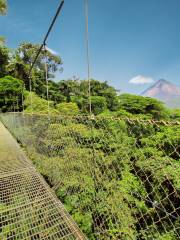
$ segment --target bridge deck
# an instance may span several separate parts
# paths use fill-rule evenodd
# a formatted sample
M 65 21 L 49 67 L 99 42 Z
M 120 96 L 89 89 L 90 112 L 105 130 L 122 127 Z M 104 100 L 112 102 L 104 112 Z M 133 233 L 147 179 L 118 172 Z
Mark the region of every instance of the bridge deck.
M 8 240 L 17 239 L 21 240 L 26 239 L 30 240 L 39 239 L 64 239 L 68 240 L 79 239 L 85 239 L 75 224 L 65 210 L 62 204 L 55 196 L 44 180 L 36 171 L 31 162 L 27 158 L 18 144 L 1 122 L 0 123 L 0 240 Z

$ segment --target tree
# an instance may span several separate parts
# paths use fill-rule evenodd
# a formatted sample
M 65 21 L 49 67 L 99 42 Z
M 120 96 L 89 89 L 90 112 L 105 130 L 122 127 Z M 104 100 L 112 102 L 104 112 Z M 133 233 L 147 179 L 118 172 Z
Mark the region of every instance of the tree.
M 0 46 L 4 44 L 5 42 L 5 37 L 4 36 L 0 36 Z
M 80 109 L 81 109 L 85 110 L 86 106 L 83 104 L 87 105 L 89 94 L 88 89 L 89 91 L 89 81 L 85 80 L 73 79 L 69 79 L 67 80 L 63 80 L 58 83 L 60 92 L 66 97 L 66 101 L 69 102 L 73 101 L 77 103 Z M 102 97 L 101 100 L 104 98 L 106 102 L 107 108 L 112 111 L 118 110 L 117 109 L 118 104 L 116 90 L 112 87 L 107 84 L 107 82 L 101 82 L 97 80 L 91 79 L 91 93 L 92 101 L 95 101 L 95 97 Z M 98 101 L 100 101 L 100 98 L 99 99 Z M 104 106 L 103 109 L 105 109 Z
M 152 98 L 139 96 L 134 95 L 130 94 L 123 94 L 118 97 L 119 103 L 119 109 L 122 109 L 133 114 L 142 115 L 140 114 L 148 115 L 158 120 L 162 118 L 166 118 L 167 116 L 167 111 L 163 104 L 163 103 L 158 100 Z
M 22 101 L 23 87 L 23 83 L 21 80 L 14 78 L 10 76 L 5 76 L 7 77 L 0 78 L 0 107 L 2 111 L 13 110 L 17 110 L 17 111 L 22 109 Z
M 0 0 L 0 15 L 5 15 L 7 12 L 7 0 Z
M 107 82 L 101 82 L 97 80 L 92 79 L 90 80 L 91 86 L 91 96 L 98 96 L 105 97 L 106 99 L 108 109 L 112 111 L 117 110 L 118 103 L 117 100 L 117 94 L 115 88 L 114 89 L 111 85 L 110 87 Z M 84 80 L 80 82 L 80 90 L 86 98 L 88 97 L 88 93 L 89 83 L 87 80 Z
M 66 80 L 62 80 L 58 83 L 59 89 L 59 90 L 66 98 L 66 102 L 68 102 L 72 101 L 72 97 L 76 95 L 77 96 L 81 95 L 79 82 L 77 80 L 73 80 L 70 79 Z
M 59 85 L 55 82 L 51 80 L 50 79 L 48 84 L 49 92 L 49 99 L 54 102 L 55 105 L 59 103 L 64 102 L 66 101 L 66 97 L 60 92 L 62 91 L 59 91 Z
M 7 11 L 7 1 L 5 0 L 0 0 L 0 15 L 6 15 Z M 5 38 L 2 36 L 0 36 L 0 45 L 3 45 L 5 41 Z
M 25 83 L 26 89 L 29 89 L 29 71 L 32 64 L 33 63 L 40 46 L 41 45 L 29 43 L 21 43 L 17 50 L 15 52 L 8 67 L 9 74 L 10 74 L 15 77 L 22 79 Z M 55 72 L 62 69 L 61 64 L 62 66 L 62 61 L 60 57 L 58 56 L 53 55 L 50 51 L 46 50 L 41 52 L 34 66 L 31 77 L 32 79 L 32 84 L 33 90 L 39 94 L 44 94 L 44 89 L 41 87 L 46 84 L 45 79 L 45 61 L 47 62 L 48 78 L 53 78 Z M 45 54 L 46 52 L 46 56 L 45 58 Z
M 9 50 L 8 48 L 4 46 L 0 46 L 0 77 L 2 77 L 6 75 L 7 73 L 7 66 L 9 62 Z
M 91 105 L 92 113 L 96 115 L 97 115 L 103 112 L 107 109 L 107 105 L 106 98 L 101 96 L 91 96 Z M 83 102 L 83 112 L 88 113 L 89 113 L 89 104 L 90 104 L 88 99 L 85 99 Z

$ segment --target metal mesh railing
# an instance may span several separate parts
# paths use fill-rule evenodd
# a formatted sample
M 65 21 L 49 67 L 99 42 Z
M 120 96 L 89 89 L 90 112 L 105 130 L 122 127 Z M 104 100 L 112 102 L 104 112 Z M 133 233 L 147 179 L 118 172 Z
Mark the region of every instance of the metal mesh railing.
M 178 122 L 159 122 L 151 120 L 147 121 L 128 119 L 117 119 L 101 117 L 92 118 L 83 116 L 71 117 L 66 116 L 52 117 L 24 114 L 4 114 L 0 117 L 4 123 L 17 139 L 26 149 L 30 158 L 32 159 L 39 172 L 43 175 L 51 187 L 55 190 L 56 194 L 82 230 L 89 239 L 98 239 L 102 240 L 115 239 L 150 239 L 169 240 L 180 239 L 180 164 L 179 160 L 180 156 L 180 126 Z M 34 195 L 39 193 L 38 186 L 35 189 Z
M 32 164 L 26 157 L 16 142 L 0 122 L 0 240 L 29 240 L 42 239 L 47 240 L 64 239 L 68 240 L 79 239 L 85 239 L 80 231 L 60 202 L 53 194 L 53 191 L 48 186 L 42 178 L 36 171 Z

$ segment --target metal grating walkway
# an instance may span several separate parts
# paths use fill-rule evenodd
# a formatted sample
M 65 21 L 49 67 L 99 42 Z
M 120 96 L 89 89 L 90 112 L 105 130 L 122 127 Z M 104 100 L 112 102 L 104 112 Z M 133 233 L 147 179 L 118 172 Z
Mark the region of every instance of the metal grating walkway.
M 58 239 L 72 240 L 77 239 L 86 239 L 66 211 L 60 201 L 55 196 L 44 180 L 36 171 L 32 164 L 27 158 L 15 140 L 0 121 L 0 240 L 22 240 L 26 239 L 30 240 L 45 239 L 51 240 Z

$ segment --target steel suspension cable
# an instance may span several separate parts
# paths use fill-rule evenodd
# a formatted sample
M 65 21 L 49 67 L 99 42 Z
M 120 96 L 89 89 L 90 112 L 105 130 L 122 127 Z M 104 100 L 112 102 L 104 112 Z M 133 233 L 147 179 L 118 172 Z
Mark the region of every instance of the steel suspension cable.
M 42 43 L 39 48 L 34 60 L 31 65 L 28 76 L 29 76 L 29 84 L 30 98 L 31 112 L 33 115 L 32 98 L 32 83 L 31 74 L 34 66 L 40 54 L 43 49 L 43 48 L 46 44 L 46 42 L 50 33 L 51 32 L 54 25 L 59 15 L 64 3 L 64 0 L 62 0 L 60 3 L 60 4 L 53 19 L 47 32 L 44 38 Z M 45 74 L 47 75 L 47 64 L 46 62 L 46 67 L 44 68 L 46 68 L 45 72 L 46 72 Z M 47 96 L 49 95 L 48 92 L 48 86 L 47 89 Z M 48 113 L 49 111 L 49 103 L 48 104 Z M 46 85 L 47 83 L 47 76 L 46 77 Z M 49 102 L 49 100 L 47 101 Z
M 29 76 L 29 84 L 30 98 L 30 102 L 31 114 L 33 114 L 33 105 L 32 92 L 32 84 L 31 73 Z
M 22 111 L 24 115 L 24 84 L 22 86 L 21 95 L 22 107 Z
M 89 30 L 88 13 L 88 0 L 84 0 L 85 4 L 85 25 L 86 31 L 85 35 L 86 47 L 87 69 L 88 85 L 88 90 L 89 106 L 89 113 L 91 117 L 92 114 L 92 110 L 91 93 L 91 88 L 90 71 L 90 63 L 89 46 Z
M 30 69 L 29 74 L 30 75 L 35 64 L 39 55 L 42 50 L 44 46 L 45 44 L 46 46 L 46 42 L 49 35 L 52 30 L 53 27 L 57 19 L 58 15 L 59 15 L 64 3 L 64 0 L 62 0 L 53 19 L 49 28 L 44 38 L 43 42 L 40 47 L 34 60 L 32 64 Z
M 47 59 L 47 55 L 46 44 L 44 44 L 44 59 L 45 73 L 46 87 L 46 96 L 47 100 L 48 114 L 48 118 L 50 115 L 50 109 L 49 94 L 49 87 L 48 74 Z

